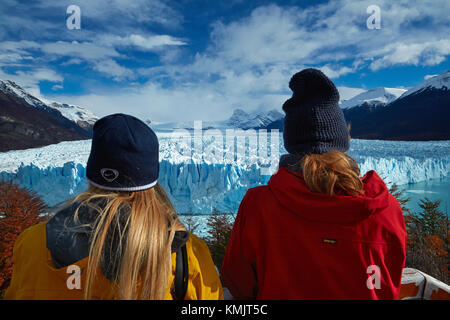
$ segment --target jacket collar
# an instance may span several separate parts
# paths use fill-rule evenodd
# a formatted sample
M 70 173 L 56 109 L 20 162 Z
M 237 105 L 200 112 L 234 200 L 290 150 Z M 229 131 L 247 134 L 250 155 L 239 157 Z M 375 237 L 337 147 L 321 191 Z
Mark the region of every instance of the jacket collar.
M 270 179 L 268 185 L 275 197 L 281 205 L 293 213 L 305 219 L 326 223 L 336 223 L 351 224 L 365 219 L 388 206 L 388 201 L 389 193 L 385 184 L 375 171 L 370 171 L 362 178 L 364 189 L 364 194 L 356 197 L 355 196 L 339 195 L 330 196 L 323 194 L 311 192 L 307 187 L 304 181 L 302 174 L 282 167 Z
M 76 203 L 57 212 L 46 224 L 46 244 L 51 256 L 54 266 L 58 269 L 68 266 L 86 258 L 89 256 L 90 238 L 97 215 L 97 211 L 87 206 L 83 205 L 79 207 L 78 221 L 74 220 L 74 214 L 79 204 Z M 115 279 L 118 272 L 118 268 L 120 264 L 120 255 L 116 250 L 119 246 L 120 238 L 118 232 L 108 231 L 107 240 L 111 245 L 104 246 L 113 249 L 104 251 L 101 265 L 103 273 L 109 280 Z M 187 231 L 176 231 L 170 251 L 175 252 L 189 240 L 189 234 Z M 126 211 L 120 211 L 118 220 L 121 227 L 125 226 L 126 219 L 128 214 Z M 126 240 L 127 232 L 125 231 L 124 239 Z M 102 202 L 97 204 L 101 206 Z

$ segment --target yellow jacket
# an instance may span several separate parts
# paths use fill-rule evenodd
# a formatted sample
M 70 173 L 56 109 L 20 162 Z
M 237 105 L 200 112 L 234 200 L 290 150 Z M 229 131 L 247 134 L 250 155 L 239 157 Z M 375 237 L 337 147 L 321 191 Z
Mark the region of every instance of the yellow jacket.
M 81 260 L 72 265 L 80 268 L 81 272 L 80 281 L 81 289 L 73 277 L 74 269 L 69 266 L 58 269 L 54 267 L 50 253 L 46 246 L 46 232 L 45 223 L 40 223 L 25 230 L 16 240 L 13 252 L 13 271 L 11 283 L 5 294 L 5 299 L 72 300 L 83 299 L 84 270 L 87 266 L 88 257 Z M 210 300 L 223 299 L 223 291 L 219 277 L 205 242 L 191 233 L 186 244 L 189 267 L 189 278 L 188 287 L 185 299 L 190 300 Z M 112 282 L 105 278 L 99 268 L 93 295 L 93 299 L 114 299 L 114 287 Z M 175 253 L 172 253 L 172 275 L 169 283 L 173 283 L 175 271 Z M 166 293 L 165 300 L 173 300 L 169 287 Z

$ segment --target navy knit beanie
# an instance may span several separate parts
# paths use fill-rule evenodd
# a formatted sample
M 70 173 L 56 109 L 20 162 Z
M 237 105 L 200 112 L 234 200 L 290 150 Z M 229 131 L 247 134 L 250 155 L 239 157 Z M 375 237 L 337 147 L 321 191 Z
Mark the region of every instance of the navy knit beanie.
M 309 153 L 320 154 L 333 150 L 337 150 L 345 152 L 349 149 L 349 134 L 342 110 L 339 106 L 339 93 L 332 81 L 319 70 L 310 68 L 311 69 L 305 69 L 293 76 L 290 81 L 289 86 L 293 92 L 293 96 L 284 103 L 283 109 L 286 114 L 284 121 L 284 130 L 283 135 L 285 148 L 289 153 L 301 155 Z
M 157 137 L 150 127 L 140 120 L 132 116 L 123 114 L 113 114 L 100 119 L 95 124 L 93 130 L 93 136 L 91 150 L 86 169 L 86 176 L 89 183 L 96 187 L 103 189 L 117 191 L 138 191 L 148 189 L 156 185 L 159 171 L 159 145 Z

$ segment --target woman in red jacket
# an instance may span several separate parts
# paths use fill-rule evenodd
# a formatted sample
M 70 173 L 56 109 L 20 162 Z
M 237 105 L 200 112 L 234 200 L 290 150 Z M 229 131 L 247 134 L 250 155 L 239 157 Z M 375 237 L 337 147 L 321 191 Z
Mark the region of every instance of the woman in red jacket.
M 282 156 L 279 169 L 271 178 L 267 186 L 260 186 L 249 190 L 242 201 L 233 229 L 222 268 L 222 276 L 225 284 L 236 299 L 398 299 L 406 252 L 406 232 L 402 211 L 398 202 L 389 192 L 384 182 L 374 171 L 370 171 L 361 178 L 357 163 L 346 152 L 349 148 L 349 133 L 341 110 L 338 104 L 339 94 L 334 84 L 320 70 L 306 69 L 293 76 L 289 84 L 294 95 L 282 105 L 285 112 L 284 145 L 289 154 Z

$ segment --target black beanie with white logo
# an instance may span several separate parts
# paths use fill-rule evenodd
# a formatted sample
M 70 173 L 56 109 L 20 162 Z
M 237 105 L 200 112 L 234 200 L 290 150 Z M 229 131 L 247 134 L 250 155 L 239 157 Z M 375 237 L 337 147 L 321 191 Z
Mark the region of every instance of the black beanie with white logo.
M 293 93 L 292 97 L 284 103 L 283 109 L 286 114 L 284 121 L 284 130 L 283 134 L 285 149 L 291 154 L 301 155 L 309 153 L 320 154 L 333 150 L 337 150 L 345 152 L 349 149 L 349 133 L 343 113 L 339 105 L 339 94 L 337 89 L 333 82 L 319 70 L 310 68 L 295 74 L 290 81 L 289 86 Z
M 159 145 L 157 136 L 147 124 L 132 116 L 124 114 L 113 114 L 100 119 L 95 124 L 93 130 L 93 136 L 91 150 L 86 169 L 86 176 L 89 183 L 94 186 L 102 189 L 116 191 L 139 191 L 148 189 L 154 187 L 157 183 L 159 171 Z

